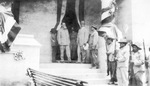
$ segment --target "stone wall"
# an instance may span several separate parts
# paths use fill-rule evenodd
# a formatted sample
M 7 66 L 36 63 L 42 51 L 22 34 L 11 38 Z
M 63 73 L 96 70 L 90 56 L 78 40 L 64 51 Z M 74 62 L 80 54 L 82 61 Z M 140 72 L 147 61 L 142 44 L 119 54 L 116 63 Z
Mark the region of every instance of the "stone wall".
M 26 34 L 30 34 L 34 35 L 36 40 L 42 44 L 40 55 L 41 59 L 40 57 L 40 62 L 51 62 L 51 54 L 50 37 L 50 32 L 51 28 L 53 28 L 56 22 L 56 4 L 55 0 L 41 0 L 43 1 L 39 0 L 35 0 L 37 1 L 23 1 L 21 2 L 20 13 L 20 25 L 22 28 L 21 32 L 20 33 Z

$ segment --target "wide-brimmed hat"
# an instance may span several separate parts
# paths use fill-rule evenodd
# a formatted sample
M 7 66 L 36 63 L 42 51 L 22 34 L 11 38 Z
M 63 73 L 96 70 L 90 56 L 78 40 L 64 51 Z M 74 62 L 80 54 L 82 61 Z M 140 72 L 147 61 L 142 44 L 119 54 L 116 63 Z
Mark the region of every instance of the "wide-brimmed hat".
M 136 42 L 131 45 L 132 47 L 135 46 L 140 50 L 142 49 L 141 46 L 142 45 L 138 42 Z
M 116 39 L 114 34 L 110 33 L 112 34 L 107 34 L 107 38 L 110 39 L 116 40 L 114 39 Z
M 106 27 L 102 27 L 97 31 L 100 32 L 106 32 Z
M 127 39 L 123 38 L 124 39 L 120 39 L 119 43 L 127 43 L 128 42 Z
M 96 30 L 98 29 L 96 27 L 92 25 L 91 27 L 95 29 Z

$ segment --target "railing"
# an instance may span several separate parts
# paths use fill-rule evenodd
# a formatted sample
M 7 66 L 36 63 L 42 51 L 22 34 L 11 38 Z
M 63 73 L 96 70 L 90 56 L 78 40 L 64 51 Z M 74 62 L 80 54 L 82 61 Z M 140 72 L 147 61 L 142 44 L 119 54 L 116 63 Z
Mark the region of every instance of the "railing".
M 34 82 L 34 86 L 85 86 L 85 84 L 89 84 L 85 81 L 84 81 L 73 79 L 62 77 L 49 74 L 48 74 L 41 72 L 38 71 L 30 68 L 28 68 L 27 71 L 27 75 L 32 78 L 33 82 Z

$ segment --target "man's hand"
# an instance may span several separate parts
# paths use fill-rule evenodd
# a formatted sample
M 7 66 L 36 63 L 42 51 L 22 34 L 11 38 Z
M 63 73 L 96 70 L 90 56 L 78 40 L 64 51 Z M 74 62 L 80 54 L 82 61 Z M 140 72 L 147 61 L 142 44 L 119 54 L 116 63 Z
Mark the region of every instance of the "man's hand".
M 97 46 L 92 46 L 92 49 L 95 49 L 96 47 Z
M 130 63 L 134 63 L 134 61 L 132 60 L 130 60 Z
M 85 46 L 86 46 L 86 43 L 82 44 Z
M 117 57 L 114 58 L 116 62 L 117 60 L 118 62 L 118 58 Z

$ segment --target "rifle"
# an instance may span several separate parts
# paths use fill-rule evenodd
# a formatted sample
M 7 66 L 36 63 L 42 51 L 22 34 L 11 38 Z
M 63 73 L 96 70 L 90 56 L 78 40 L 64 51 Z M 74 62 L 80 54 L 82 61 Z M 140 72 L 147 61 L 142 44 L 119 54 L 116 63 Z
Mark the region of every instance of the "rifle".
M 132 49 L 131 44 L 132 46 L 132 41 L 129 42 L 130 44 L 129 43 L 130 47 L 130 51 L 129 64 L 129 83 L 131 86 L 134 82 L 134 69 L 133 68 L 134 64 L 135 63 L 131 62 L 132 58 Z
M 145 68 L 148 69 L 148 64 L 146 54 L 145 43 L 143 38 L 143 47 L 145 60 Z

